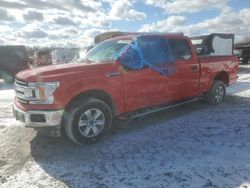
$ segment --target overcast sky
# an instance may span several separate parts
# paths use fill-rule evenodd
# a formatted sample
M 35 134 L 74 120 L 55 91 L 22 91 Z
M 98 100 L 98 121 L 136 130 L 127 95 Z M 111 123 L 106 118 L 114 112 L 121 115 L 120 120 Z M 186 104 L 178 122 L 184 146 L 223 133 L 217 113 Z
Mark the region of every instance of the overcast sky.
M 159 32 L 183 32 L 187 35 L 192 35 L 205 34 L 213 32 L 235 33 L 237 40 L 245 36 L 250 36 L 250 0 L 130 0 L 53 0 L 0 0 L 0 44 L 22 44 L 28 46 L 44 46 L 73 47 L 78 46 L 83 47 L 92 43 L 95 35 L 107 31 L 142 31 L 146 32 L 150 31 Z

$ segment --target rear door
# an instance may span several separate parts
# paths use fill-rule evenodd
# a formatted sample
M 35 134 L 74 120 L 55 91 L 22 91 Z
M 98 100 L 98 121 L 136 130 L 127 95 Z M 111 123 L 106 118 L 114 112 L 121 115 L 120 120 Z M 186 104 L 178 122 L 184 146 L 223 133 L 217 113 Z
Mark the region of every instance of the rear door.
M 172 38 L 168 40 L 171 48 L 174 59 L 174 61 L 173 65 L 175 69 L 175 73 L 167 76 L 166 91 L 169 95 L 170 100 L 177 100 L 185 98 L 188 98 L 197 95 L 199 90 L 199 69 L 200 71 L 199 63 L 196 57 L 192 51 L 190 47 L 190 41 L 185 38 Z

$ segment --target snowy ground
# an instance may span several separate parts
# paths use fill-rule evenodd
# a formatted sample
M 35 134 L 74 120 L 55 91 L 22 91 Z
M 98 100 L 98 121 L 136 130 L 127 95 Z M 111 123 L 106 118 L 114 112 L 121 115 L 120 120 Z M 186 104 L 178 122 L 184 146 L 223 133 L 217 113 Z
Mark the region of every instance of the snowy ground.
M 11 109 L 11 104 L 14 94 L 13 89 L 5 85 L 0 81 L 0 172 L 0 187 L 104 187 L 192 187 L 221 188 L 235 187 L 250 188 L 250 65 L 241 66 L 238 82 L 227 90 L 228 96 L 223 104 L 216 106 L 210 106 L 200 102 L 196 102 L 173 109 L 153 114 L 140 119 L 129 120 L 118 124 L 111 134 L 103 142 L 93 145 L 80 147 L 70 143 L 67 139 L 51 138 L 40 136 L 32 129 L 25 128 L 18 122 L 13 119 Z

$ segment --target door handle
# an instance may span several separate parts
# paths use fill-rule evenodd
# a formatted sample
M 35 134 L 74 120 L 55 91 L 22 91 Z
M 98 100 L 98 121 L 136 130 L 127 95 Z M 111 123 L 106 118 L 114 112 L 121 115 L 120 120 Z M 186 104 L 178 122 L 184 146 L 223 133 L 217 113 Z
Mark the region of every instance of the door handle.
M 192 67 L 191 65 L 191 70 L 193 71 L 197 71 L 198 70 L 198 66 L 197 65 L 193 65 Z
M 166 68 L 162 68 L 164 69 L 161 69 L 161 73 L 159 74 L 164 75 L 166 76 L 169 72 L 170 71 Z
M 113 77 L 121 75 L 120 74 L 120 72 L 108 72 L 110 73 L 106 73 L 106 77 Z

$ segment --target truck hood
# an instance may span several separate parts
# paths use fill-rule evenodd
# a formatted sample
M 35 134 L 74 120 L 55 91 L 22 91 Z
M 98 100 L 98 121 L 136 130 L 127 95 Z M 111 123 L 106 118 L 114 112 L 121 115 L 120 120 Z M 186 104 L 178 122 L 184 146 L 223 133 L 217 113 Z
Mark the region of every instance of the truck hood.
M 95 63 L 69 63 L 67 64 L 63 64 L 51 65 L 40 67 L 29 69 L 20 72 L 15 76 L 18 78 L 29 82 L 46 81 L 52 81 L 60 79 L 67 76 L 68 75 L 76 75 L 79 73 L 82 75 L 84 73 L 99 69 L 98 66 L 103 65 L 105 64 Z M 109 64 L 109 66 L 113 64 L 110 63 L 105 63 L 106 67 Z

